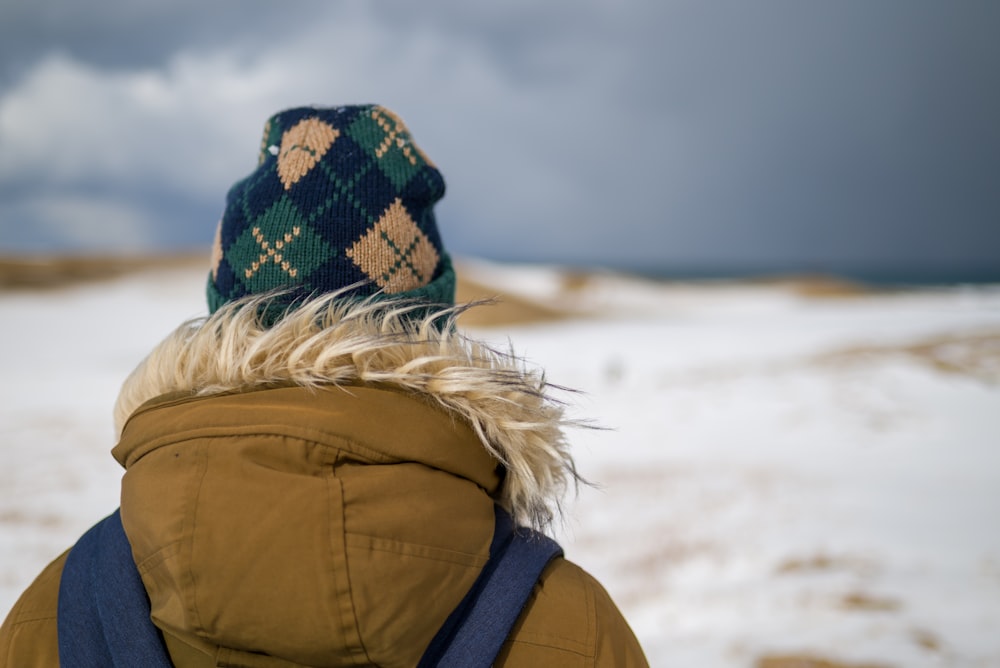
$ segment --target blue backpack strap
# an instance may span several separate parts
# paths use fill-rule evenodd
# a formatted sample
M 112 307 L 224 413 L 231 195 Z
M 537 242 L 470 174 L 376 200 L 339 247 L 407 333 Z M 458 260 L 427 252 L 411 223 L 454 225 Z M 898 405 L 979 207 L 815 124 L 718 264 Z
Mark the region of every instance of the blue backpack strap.
M 419 664 L 420 668 L 435 666 L 451 668 L 479 668 L 490 666 L 498 655 L 527 603 L 542 572 L 551 560 L 563 554 L 561 547 L 553 540 L 538 532 L 514 525 L 513 519 L 500 506 L 495 506 L 495 532 L 490 548 L 490 558 L 470 591 L 445 623 L 429 646 Z
M 62 668 L 87 668 L 128 667 L 171 668 L 172 665 L 158 630 L 150 619 L 150 605 L 120 519 L 120 513 L 117 509 L 113 514 L 92 527 L 68 553 L 61 579 L 58 601 L 57 622 L 60 664 Z

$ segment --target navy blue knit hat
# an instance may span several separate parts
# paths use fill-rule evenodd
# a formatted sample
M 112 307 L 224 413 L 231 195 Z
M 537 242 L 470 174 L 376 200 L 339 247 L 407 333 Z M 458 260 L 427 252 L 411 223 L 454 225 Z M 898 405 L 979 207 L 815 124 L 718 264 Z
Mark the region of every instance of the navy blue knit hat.
M 436 227 L 433 206 L 445 193 L 444 177 L 414 143 L 401 119 L 384 107 L 369 105 L 329 108 L 295 108 L 275 114 L 266 123 L 257 170 L 231 187 L 216 236 L 207 291 L 210 313 L 238 298 L 283 288 L 287 303 L 353 286 L 345 296 L 363 298 L 375 295 L 416 300 L 430 305 L 454 303 L 455 274 Z

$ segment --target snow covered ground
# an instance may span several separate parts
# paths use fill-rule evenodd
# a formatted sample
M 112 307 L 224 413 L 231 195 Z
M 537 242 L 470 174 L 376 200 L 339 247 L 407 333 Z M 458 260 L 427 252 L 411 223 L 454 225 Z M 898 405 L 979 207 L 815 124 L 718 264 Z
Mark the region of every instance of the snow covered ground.
M 567 504 L 567 518 L 557 533 L 569 556 L 599 577 L 628 617 L 654 666 L 791 666 L 789 656 L 829 660 L 828 665 L 927 666 L 1000 666 L 1000 286 L 810 297 L 785 284 L 653 284 L 612 276 L 572 277 L 547 269 L 468 265 L 477 280 L 525 298 L 570 308 L 581 316 L 532 325 L 472 330 L 473 335 L 507 345 L 546 370 L 550 381 L 583 391 L 564 397 L 573 403 L 572 415 L 609 428 L 573 430 L 580 470 L 599 487 L 585 488 Z M 108 282 L 45 291 L 0 293 L 4 382 L 0 388 L 0 617 L 44 565 L 117 504 L 119 471 L 112 457 L 111 407 L 121 380 L 151 347 L 181 320 L 202 314 L 203 271 L 156 270 Z

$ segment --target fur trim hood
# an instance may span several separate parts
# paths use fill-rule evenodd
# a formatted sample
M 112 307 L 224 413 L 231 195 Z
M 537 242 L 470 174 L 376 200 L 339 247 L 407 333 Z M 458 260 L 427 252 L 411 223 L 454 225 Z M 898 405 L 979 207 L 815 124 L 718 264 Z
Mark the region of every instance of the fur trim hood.
M 119 438 L 128 418 L 142 403 L 171 392 L 201 396 L 285 386 L 315 387 L 366 384 L 392 388 L 425 397 L 471 426 L 488 452 L 507 469 L 498 500 L 521 522 L 542 528 L 552 520 L 567 485 L 578 479 L 563 431 L 567 425 L 562 404 L 554 399 L 542 372 L 528 369 L 515 355 L 502 353 L 456 332 L 455 319 L 466 307 L 454 307 L 426 313 L 426 306 L 386 300 L 348 301 L 335 292 L 302 304 L 268 328 L 264 323 L 271 295 L 230 303 L 211 316 L 186 322 L 160 343 L 126 380 L 115 407 L 115 424 Z

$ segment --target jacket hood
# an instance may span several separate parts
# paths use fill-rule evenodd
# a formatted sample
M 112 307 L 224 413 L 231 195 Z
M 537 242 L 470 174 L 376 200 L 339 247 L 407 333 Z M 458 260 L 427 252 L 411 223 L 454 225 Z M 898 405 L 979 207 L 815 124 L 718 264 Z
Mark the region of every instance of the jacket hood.
M 163 396 L 140 407 L 129 421 L 113 454 L 127 468 L 122 483 L 121 517 L 150 600 L 151 614 L 178 665 L 289 666 L 413 666 L 472 584 L 487 559 L 493 528 L 493 496 L 501 483 L 496 460 L 480 446 L 474 431 L 420 397 L 389 389 L 366 387 L 282 387 L 204 397 Z M 193 651 L 202 661 L 184 660 Z
M 314 388 L 363 385 L 399 391 L 433 404 L 472 429 L 484 449 L 503 466 L 505 474 L 495 499 L 521 523 L 541 528 L 552 520 L 567 485 L 578 480 L 563 430 L 566 425 L 562 404 L 554 399 L 542 372 L 529 369 L 515 355 L 502 353 L 458 333 L 454 322 L 463 307 L 453 307 L 427 313 L 426 305 L 389 300 L 350 301 L 333 292 L 300 305 L 268 328 L 262 319 L 273 296 L 260 296 L 231 303 L 210 316 L 184 323 L 153 350 L 124 383 L 115 408 L 115 426 L 120 436 L 127 420 L 143 403 L 161 396 L 199 397 L 291 386 Z

